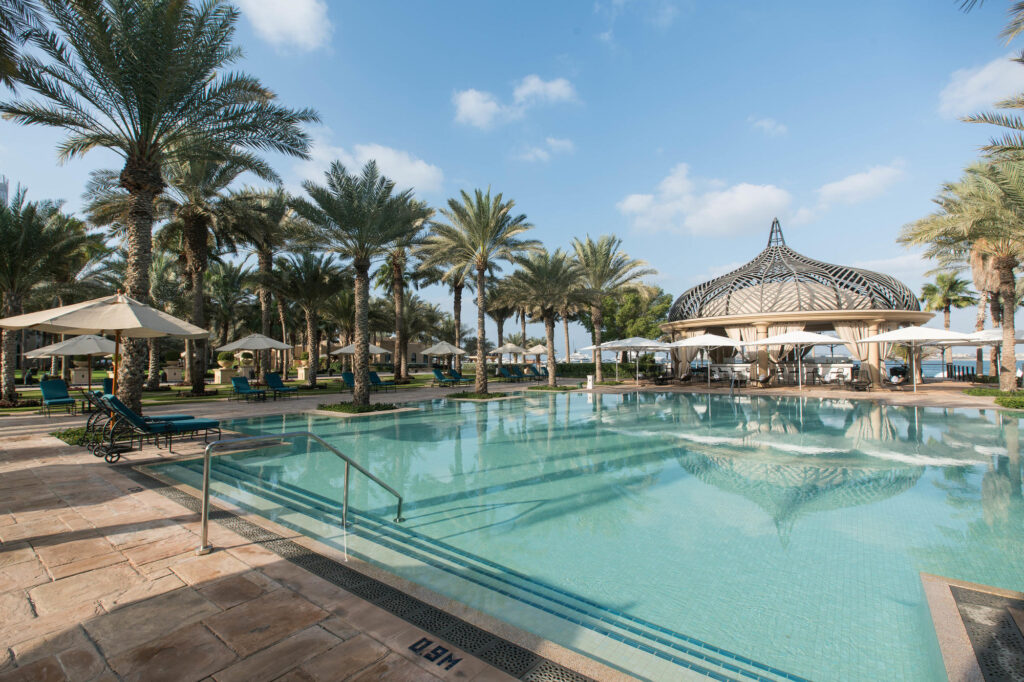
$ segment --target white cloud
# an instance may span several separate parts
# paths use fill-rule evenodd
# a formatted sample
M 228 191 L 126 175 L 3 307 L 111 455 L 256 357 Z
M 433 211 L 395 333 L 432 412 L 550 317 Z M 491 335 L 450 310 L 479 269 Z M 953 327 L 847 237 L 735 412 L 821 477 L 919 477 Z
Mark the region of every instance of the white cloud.
M 633 228 L 649 231 L 675 230 L 701 234 L 733 234 L 760 229 L 775 216 L 788 214 L 792 199 L 790 193 L 776 186 L 741 183 L 719 188 L 706 182 L 696 183 L 690 176 L 687 164 L 681 162 L 659 184 L 654 193 L 629 195 L 617 204 L 619 211 L 630 218 Z
M 456 122 L 471 125 L 484 129 L 489 128 L 498 116 L 502 114 L 503 108 L 491 93 L 472 89 L 456 92 L 453 96 L 453 103 L 456 108 Z
M 894 257 L 879 259 L 860 260 L 852 263 L 853 267 L 871 270 L 888 274 L 904 282 L 910 282 L 911 285 L 925 281 L 927 277 L 926 273 L 935 265 L 924 258 L 918 253 L 906 253 Z
M 296 164 L 295 170 L 301 179 L 308 179 L 322 184 L 324 173 L 335 160 L 339 161 L 351 172 L 358 172 L 369 160 L 375 160 L 384 175 L 394 180 L 399 189 L 413 188 L 418 192 L 434 192 L 442 190 L 444 176 L 440 168 L 414 156 L 408 152 L 374 143 L 353 145 L 351 150 L 329 144 L 329 140 L 324 137 L 315 140 L 310 152 L 311 158 Z
M 572 141 L 568 139 L 556 138 L 548 136 L 545 140 L 543 145 L 531 146 L 515 157 L 521 160 L 531 162 L 541 161 L 546 162 L 553 156 L 557 154 L 566 154 L 574 152 L 574 145 Z
M 307 52 L 324 46 L 329 42 L 333 27 L 328 17 L 327 4 L 322 0 L 235 0 L 259 36 L 278 48 L 295 47 Z
M 520 118 L 531 108 L 542 105 L 577 101 L 577 95 L 574 87 L 568 79 L 558 78 L 547 81 L 535 74 L 530 74 L 521 79 L 515 86 L 512 93 L 513 103 L 503 105 L 492 92 L 470 89 L 458 91 L 453 94 L 452 101 L 456 111 L 455 118 L 456 122 L 484 129 L 490 128 L 494 124 Z
M 875 166 L 864 172 L 852 174 L 840 180 L 823 185 L 818 191 L 820 205 L 823 208 L 833 204 L 855 204 L 875 197 L 883 193 L 895 182 L 901 179 L 904 175 L 902 160 L 897 159 L 889 165 Z
M 1024 91 L 1024 65 L 1011 61 L 1012 55 L 1007 55 L 991 61 L 980 67 L 960 69 L 953 72 L 948 83 L 940 93 L 939 113 L 947 117 L 956 117 L 974 113 L 992 108 L 995 103 Z
M 755 129 L 759 129 L 767 135 L 773 137 L 784 135 L 788 132 L 787 126 L 771 118 L 766 118 L 756 119 L 752 116 L 747 119 Z

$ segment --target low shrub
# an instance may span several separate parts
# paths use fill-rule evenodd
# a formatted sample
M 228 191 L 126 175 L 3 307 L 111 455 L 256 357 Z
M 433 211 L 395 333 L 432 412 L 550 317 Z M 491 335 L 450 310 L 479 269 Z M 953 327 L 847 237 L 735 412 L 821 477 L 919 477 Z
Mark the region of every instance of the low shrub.
M 317 409 L 321 410 L 355 414 L 385 411 L 397 409 L 397 405 L 386 403 L 375 403 L 367 405 L 358 405 L 351 402 L 346 402 L 342 402 L 327 404 L 319 404 Z
M 13 401 L 0 400 L 0 408 L 16 408 L 39 407 L 42 405 L 41 400 L 35 399 L 19 399 L 12 402 Z
M 592 375 L 596 374 L 596 366 L 594 362 L 585 363 L 557 363 L 556 368 L 557 376 L 570 378 L 584 378 L 588 375 Z M 614 375 L 616 363 L 603 362 L 602 367 L 603 373 L 607 374 L 610 373 Z M 625 371 L 628 367 L 632 372 L 633 363 L 622 363 L 620 366 L 620 371 Z
M 964 389 L 964 394 L 972 396 L 994 396 L 1011 395 L 1015 392 L 1004 392 L 997 388 L 974 387 L 972 388 Z
M 1014 409 L 1024 409 L 1024 395 L 1018 394 L 1008 394 L 996 397 L 995 402 L 998 406 Z
M 977 383 L 999 383 L 999 376 L 980 375 L 976 375 L 973 380 Z
M 595 386 L 596 385 L 603 386 L 615 386 L 623 384 L 625 382 L 613 380 L 605 380 L 607 381 L 596 382 Z
M 217 354 L 217 360 L 225 362 L 234 360 L 234 353 L 229 351 L 222 351 Z
M 83 446 L 92 443 L 98 443 L 102 441 L 102 437 L 100 433 L 96 432 L 89 433 L 84 427 L 75 427 L 52 432 L 49 434 L 71 445 L 78 445 Z

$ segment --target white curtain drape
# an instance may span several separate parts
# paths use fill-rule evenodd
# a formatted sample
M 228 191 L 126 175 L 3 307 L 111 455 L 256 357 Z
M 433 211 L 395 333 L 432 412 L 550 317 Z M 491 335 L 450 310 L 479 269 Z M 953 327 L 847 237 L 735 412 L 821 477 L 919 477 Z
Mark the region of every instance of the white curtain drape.
M 774 336 L 782 334 L 800 331 L 804 330 L 804 323 L 779 323 L 768 325 L 768 336 Z M 793 349 L 793 346 L 769 346 L 769 358 L 774 363 L 778 363 L 780 358 Z
M 868 324 L 861 322 L 834 322 L 833 326 L 839 337 L 841 339 L 853 358 L 859 361 L 866 361 L 868 357 L 869 344 L 861 344 L 856 342 L 870 335 L 868 331 Z
M 733 325 L 725 327 L 726 335 L 732 340 L 746 343 L 757 340 L 757 335 L 756 328 L 750 325 Z M 753 347 L 746 347 L 738 349 L 747 363 L 756 360 L 756 349 Z
M 690 364 L 701 349 L 695 348 L 678 347 L 671 350 L 674 365 L 677 369 L 677 378 L 682 378 L 690 374 Z M 704 331 L 686 333 L 675 340 L 680 340 L 701 334 Z

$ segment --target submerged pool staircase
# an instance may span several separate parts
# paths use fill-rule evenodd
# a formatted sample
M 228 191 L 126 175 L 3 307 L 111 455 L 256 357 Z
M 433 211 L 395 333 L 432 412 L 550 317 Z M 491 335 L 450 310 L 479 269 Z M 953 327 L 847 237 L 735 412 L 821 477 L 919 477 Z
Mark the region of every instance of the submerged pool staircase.
M 192 473 L 202 476 L 203 498 L 203 543 L 205 548 L 211 478 L 222 487 L 217 495 L 262 514 L 269 506 L 282 512 L 276 522 L 300 532 L 309 532 L 284 518 L 290 511 L 347 532 L 346 552 L 371 564 L 375 559 L 363 553 L 356 538 L 406 557 L 470 583 L 467 587 L 485 589 L 610 639 L 609 646 L 628 646 L 663 660 L 717 680 L 800 681 L 804 678 L 599 603 L 491 561 L 400 524 L 402 495 L 312 433 L 295 432 L 225 440 L 210 444 L 203 458 L 180 463 Z M 220 458 L 212 468 L 211 455 L 215 450 L 237 449 L 280 444 L 282 440 L 308 436 L 346 462 L 343 505 L 339 514 L 338 501 L 281 480 L 268 481 L 235 461 Z M 384 509 L 362 510 L 348 508 L 349 465 L 399 499 L 395 522 L 389 521 Z M 472 651 L 472 643 L 463 643 L 463 648 Z M 358 520 L 350 529 L 349 516 Z M 600 660 L 593 652 L 581 651 Z M 652 670 L 653 678 L 664 679 Z M 333 545 L 331 538 L 320 539 Z

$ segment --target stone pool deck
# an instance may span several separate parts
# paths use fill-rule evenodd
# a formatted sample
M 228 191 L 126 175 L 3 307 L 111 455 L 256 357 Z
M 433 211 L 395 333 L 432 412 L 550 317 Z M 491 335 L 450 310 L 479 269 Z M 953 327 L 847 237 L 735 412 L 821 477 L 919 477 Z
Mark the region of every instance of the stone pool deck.
M 194 511 L 138 481 L 128 467 L 168 457 L 192 457 L 202 452 L 202 442 L 177 445 L 173 454 L 150 447 L 129 454 L 113 467 L 46 434 L 52 430 L 83 423 L 83 417 L 46 417 L 22 414 L 0 418 L 0 682 L 12 680 L 293 680 L 502 680 L 629 679 L 624 675 L 558 648 L 533 647 L 534 651 L 582 674 L 572 677 L 547 676 L 536 667 L 515 677 L 296 565 L 259 543 L 211 522 L 211 540 L 218 551 L 197 557 L 198 519 Z M 993 408 L 992 399 L 962 396 L 963 384 L 939 384 L 918 392 L 856 393 L 816 387 L 803 390 L 802 396 L 882 400 L 893 404 Z M 147 414 L 180 411 L 221 418 L 308 411 L 332 395 L 255 404 L 213 401 L 164 405 L 147 410 Z M 415 389 L 386 394 L 394 402 L 429 400 L 451 392 L 444 389 Z M 427 638 L 460 662 L 448 668 L 413 645 Z M 795 395 L 796 389 L 746 389 L 743 394 Z M 703 391 L 693 387 L 641 387 L 645 391 Z M 598 389 L 604 394 L 637 389 L 626 385 Z M 520 390 L 521 385 L 492 385 L 492 390 Z

